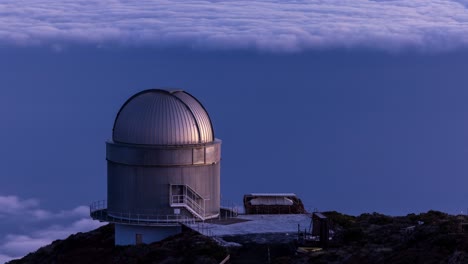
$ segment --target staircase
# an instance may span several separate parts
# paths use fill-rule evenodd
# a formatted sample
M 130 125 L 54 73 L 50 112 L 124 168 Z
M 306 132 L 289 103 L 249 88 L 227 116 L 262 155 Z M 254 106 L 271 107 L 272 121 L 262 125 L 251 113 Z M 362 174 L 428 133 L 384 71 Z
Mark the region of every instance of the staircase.
M 211 217 L 207 216 L 205 212 L 205 201 L 209 199 L 204 198 L 199 194 L 192 189 L 187 185 L 170 185 L 170 207 L 182 207 L 186 209 L 196 217 L 203 221 Z

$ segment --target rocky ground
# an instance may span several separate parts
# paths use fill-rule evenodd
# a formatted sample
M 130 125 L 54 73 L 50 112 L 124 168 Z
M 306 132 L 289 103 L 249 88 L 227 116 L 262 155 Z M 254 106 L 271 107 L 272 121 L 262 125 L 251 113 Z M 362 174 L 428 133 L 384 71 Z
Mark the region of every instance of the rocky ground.
M 59 240 L 30 254 L 19 260 L 11 261 L 12 264 L 23 263 L 218 263 L 230 253 L 231 259 L 229 263 L 347 263 L 351 264 L 382 263 L 468 263 L 468 225 L 464 225 L 468 220 L 468 216 L 454 216 L 434 211 L 417 215 L 413 214 L 402 217 L 392 217 L 374 213 L 351 216 L 333 212 L 325 212 L 330 221 L 334 235 L 327 249 L 311 253 L 297 253 L 297 246 L 312 246 L 307 243 L 300 245 L 297 240 L 297 234 L 260 234 L 228 236 L 222 238 L 229 247 L 223 247 L 213 240 L 186 229 L 183 233 L 149 245 L 118 247 L 113 246 L 113 225 L 108 225 L 87 233 L 78 233 L 64 240 Z
M 468 235 L 463 224 L 468 222 L 468 216 L 453 216 L 434 211 L 430 211 L 419 215 L 411 214 L 404 217 L 391 217 L 375 213 L 371 214 L 363 214 L 357 217 L 349 216 L 333 212 L 325 213 L 333 224 L 333 228 L 336 232 L 333 240 L 327 250 L 314 253 L 300 254 L 280 259 L 276 263 L 347 263 L 351 264 L 382 263 L 426 263 L 468 263 Z
M 95 230 L 85 233 L 80 233 L 70 236 L 64 240 L 58 240 L 47 246 L 41 248 L 35 252 L 27 255 L 21 259 L 8 262 L 8 264 L 33 264 L 42 263 L 52 264 L 113 263 L 127 263 L 131 264 L 144 263 L 183 263 L 204 264 L 219 263 L 227 256 L 227 252 L 226 248 L 220 246 L 213 240 L 190 230 L 185 230 L 182 233 L 159 242 L 153 243 L 148 245 L 128 246 L 114 246 L 114 227 L 111 223 Z

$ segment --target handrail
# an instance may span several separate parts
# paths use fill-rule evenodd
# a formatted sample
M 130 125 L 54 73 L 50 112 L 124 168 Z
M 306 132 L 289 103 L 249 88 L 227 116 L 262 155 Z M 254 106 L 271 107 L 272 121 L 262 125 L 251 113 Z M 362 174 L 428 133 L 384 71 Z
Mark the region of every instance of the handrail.
M 194 207 L 198 209 L 199 209 L 199 210 L 202 214 L 203 216 L 205 213 L 205 209 L 198 204 L 192 199 L 190 197 L 186 197 L 186 200 L 189 202 L 187 203 L 194 206 L 190 206 L 193 208 Z
M 229 212 L 229 216 L 227 215 L 224 216 L 226 217 L 236 217 L 239 215 L 239 211 L 240 207 L 238 206 L 233 202 L 229 200 L 224 200 L 224 198 L 221 202 L 220 208 L 223 209 L 227 210 Z
M 204 198 L 187 185 L 182 185 L 186 191 L 182 194 L 172 195 L 172 186 L 175 185 L 170 185 L 171 190 L 170 205 L 172 207 L 176 207 L 180 206 L 185 208 L 195 216 L 202 220 L 206 220 L 207 216 L 205 210 L 205 201 L 210 199 Z M 106 210 L 106 216 L 113 217 L 121 219 L 128 219 L 140 221 L 140 219 L 144 219 L 146 223 L 147 222 L 159 222 L 160 214 L 156 214 L 152 213 L 146 214 L 138 213 L 138 214 L 127 212 L 124 213 L 120 212 L 113 212 L 107 211 L 107 200 L 102 200 L 94 202 L 90 205 L 90 211 L 91 217 L 94 212 Z M 180 215 L 174 215 L 175 219 L 169 221 L 174 222 L 179 221 Z M 163 222 L 167 222 L 170 220 L 163 214 Z M 164 220 L 164 215 L 166 218 L 166 220 Z M 201 200 L 201 204 L 199 201 L 196 200 Z M 196 199 L 192 199 L 193 196 Z
M 98 200 L 100 201 L 96 201 L 90 204 L 90 213 L 92 213 L 99 210 L 106 209 L 107 209 L 107 200 Z
M 195 207 L 199 211 L 204 214 L 204 208 L 188 196 L 186 195 L 173 195 L 171 204 L 174 205 L 180 205 L 189 204 L 192 206 L 190 207 Z
M 205 201 L 208 200 L 192 189 L 190 186 L 181 184 L 170 184 L 170 206 L 175 207 L 181 206 L 188 210 L 194 215 L 202 220 L 206 220 L 205 205 Z M 177 193 L 179 194 L 172 194 L 173 186 L 178 186 L 183 187 L 183 194 Z
M 194 194 L 201 199 L 206 200 L 210 200 L 206 198 L 205 198 L 200 194 L 198 193 L 194 190 L 188 185 L 184 185 L 189 191 L 190 189 L 190 192 Z
M 90 215 L 93 219 L 97 220 L 117 223 L 140 224 L 158 225 L 159 224 L 177 224 L 181 223 L 188 224 L 193 223 L 197 220 L 195 218 L 191 218 L 183 215 L 175 215 L 153 214 L 148 214 L 125 212 L 115 212 L 109 211 L 108 212 L 105 199 L 91 203 L 90 206 Z
M 173 207 L 178 206 L 182 206 L 189 210 L 190 212 L 202 220 L 205 220 L 205 211 L 203 207 L 202 207 L 192 199 L 186 195 L 173 195 L 171 201 L 171 206 Z

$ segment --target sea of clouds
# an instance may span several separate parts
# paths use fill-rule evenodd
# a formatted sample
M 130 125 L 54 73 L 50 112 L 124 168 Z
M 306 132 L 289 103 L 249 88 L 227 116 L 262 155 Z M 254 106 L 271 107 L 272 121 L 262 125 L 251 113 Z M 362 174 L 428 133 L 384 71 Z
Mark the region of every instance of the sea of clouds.
M 9 260 L 22 257 L 28 253 L 33 251 L 52 242 L 57 239 L 62 239 L 66 238 L 70 235 L 79 232 L 85 232 L 94 229 L 104 224 L 93 220 L 89 217 L 89 206 L 78 206 L 72 209 L 55 212 L 42 209 L 39 200 L 35 199 L 22 199 L 17 196 L 10 195 L 0 196 L 0 264 Z
M 144 45 L 159 46 L 172 46 L 177 45 L 203 49 L 252 49 L 284 52 L 337 47 L 344 48 L 367 47 L 389 50 L 412 48 L 423 50 L 444 50 L 468 46 L 468 0 L 436 0 L 302 0 L 290 1 L 268 0 L 242 0 L 212 1 L 188 0 L 63 0 L 59 1 L 45 0 L 2 0 L 0 4 L 0 43 L 20 45 L 50 45 L 59 51 L 64 43 L 82 43 L 100 46 L 113 45 L 136 46 Z

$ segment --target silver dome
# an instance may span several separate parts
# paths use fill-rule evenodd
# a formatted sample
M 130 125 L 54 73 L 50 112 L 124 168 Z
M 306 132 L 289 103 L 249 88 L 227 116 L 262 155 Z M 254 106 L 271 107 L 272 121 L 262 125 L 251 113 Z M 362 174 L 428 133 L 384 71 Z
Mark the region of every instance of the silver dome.
M 211 142 L 214 140 L 214 134 L 209 116 L 205 109 L 198 100 L 191 95 L 183 91 L 169 91 L 157 89 L 150 89 L 136 94 L 126 101 L 118 113 L 114 123 L 113 134 L 113 141 L 121 143 L 134 144 L 157 145 L 176 145 L 195 144 Z

